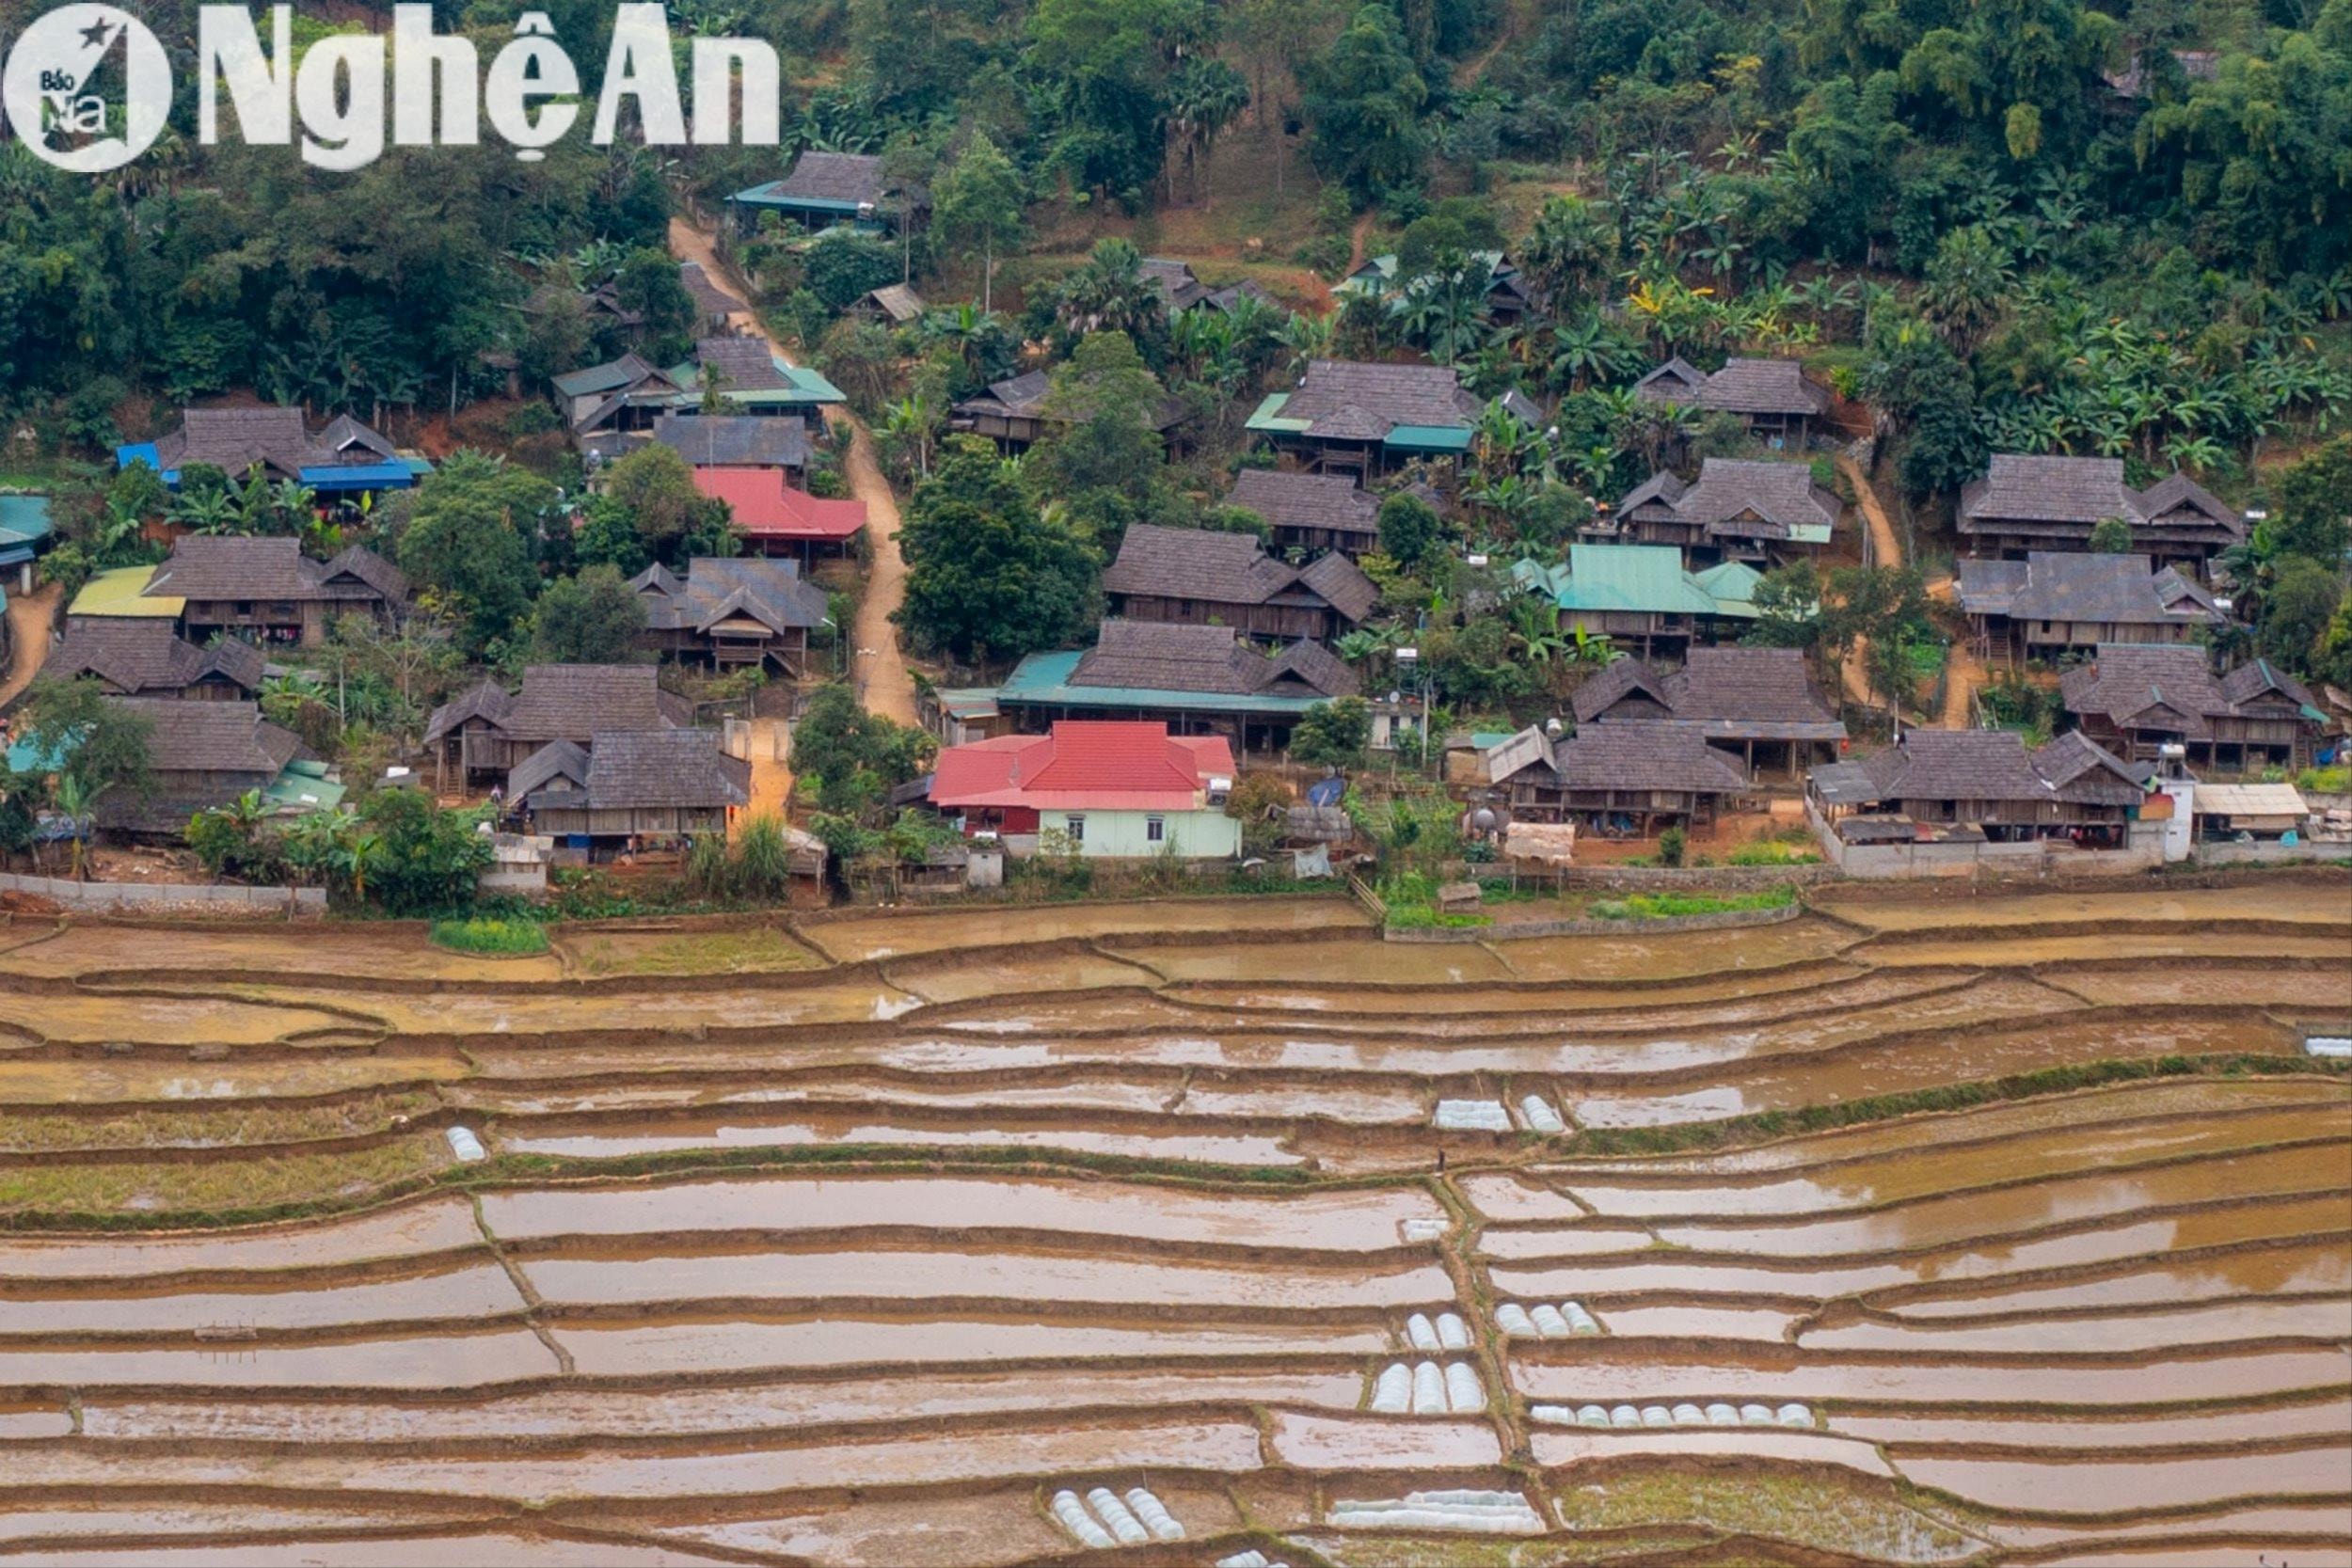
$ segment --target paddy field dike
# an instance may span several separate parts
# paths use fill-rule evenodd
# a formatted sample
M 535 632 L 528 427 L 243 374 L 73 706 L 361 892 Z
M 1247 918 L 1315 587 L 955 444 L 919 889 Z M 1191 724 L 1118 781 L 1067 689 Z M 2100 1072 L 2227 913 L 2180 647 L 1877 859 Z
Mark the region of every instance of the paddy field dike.
M 1274 897 L 565 928 L 539 957 L 462 957 L 408 927 L 0 923 L 0 1563 L 979 1564 L 2152 1564 L 2352 1563 L 2352 1080 L 2328 1042 L 2352 1036 L 2352 879 L 2321 871 L 2217 886 L 2004 893 L 1820 888 L 1796 919 L 1749 928 L 1388 944 L 1348 901 Z

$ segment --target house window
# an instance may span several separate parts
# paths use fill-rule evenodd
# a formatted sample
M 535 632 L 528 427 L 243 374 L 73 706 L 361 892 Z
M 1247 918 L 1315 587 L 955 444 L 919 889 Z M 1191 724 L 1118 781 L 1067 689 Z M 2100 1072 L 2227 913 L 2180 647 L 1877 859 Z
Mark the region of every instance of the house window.
M 1147 841 L 1153 844 L 1163 843 L 1165 839 L 1165 819 L 1155 816 L 1147 817 L 1146 828 Z
M 1072 816 L 1066 818 L 1068 835 L 1073 845 L 1083 845 L 1085 841 L 1085 830 L 1086 820 L 1083 816 Z

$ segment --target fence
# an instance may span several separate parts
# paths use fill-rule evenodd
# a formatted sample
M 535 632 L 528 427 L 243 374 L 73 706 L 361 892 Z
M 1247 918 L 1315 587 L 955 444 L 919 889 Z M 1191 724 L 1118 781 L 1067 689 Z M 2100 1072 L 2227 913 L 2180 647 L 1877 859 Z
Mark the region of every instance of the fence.
M 78 882 L 64 879 L 0 873 L 0 892 L 15 892 L 72 907 L 90 910 L 134 910 L 151 912 L 177 909 L 207 911 L 230 905 L 257 913 L 324 914 L 327 903 L 324 889 L 218 885 Z

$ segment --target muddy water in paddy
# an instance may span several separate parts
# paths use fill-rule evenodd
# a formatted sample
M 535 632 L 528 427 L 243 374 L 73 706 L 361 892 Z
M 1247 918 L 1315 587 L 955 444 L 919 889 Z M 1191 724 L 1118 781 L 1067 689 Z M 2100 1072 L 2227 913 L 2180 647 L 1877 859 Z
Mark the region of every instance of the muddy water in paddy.
M 1260 1136 L 1164 1136 L 1093 1132 L 1083 1131 L 942 1130 L 836 1120 L 826 1122 L 704 1123 L 702 1131 L 503 1137 L 500 1148 L 511 1152 L 597 1159 L 695 1149 L 860 1144 L 899 1146 L 1064 1148 L 1087 1152 L 1239 1166 L 1273 1166 L 1300 1164 L 1302 1157 L 1284 1148 L 1278 1140 Z
M 1060 1487 L 1151 1485 L 1189 1531 L 1170 1560 L 1215 1560 L 1248 1544 L 1297 1562 L 1302 1529 L 1344 1561 L 1486 1562 L 1484 1551 L 1320 1528 L 1327 1500 L 1460 1485 L 1524 1487 L 1542 1507 L 1621 1490 L 1688 1548 L 1726 1533 L 1861 1560 L 2212 1542 L 2352 1542 L 2352 1085 L 2304 1068 L 2296 1020 L 2352 1014 L 2344 885 L 1839 901 L 1839 917 L 1717 933 L 1381 945 L 1338 899 L 882 914 L 716 942 L 704 977 L 691 931 L 562 942 L 592 990 L 378 930 L 318 963 L 308 933 L 73 930 L 0 953 L 0 973 L 170 990 L 138 999 L 29 989 L 0 1001 L 0 1106 L 87 1105 L 108 1146 L 241 1125 L 239 1103 L 411 1084 L 532 1166 L 454 1170 L 479 1190 L 296 1226 L 199 1234 L 0 1238 L 0 1560 L 30 1543 L 92 1562 L 161 1553 L 228 1564 L 298 1553 L 339 1561 L 706 1560 L 700 1550 L 831 1564 L 1025 1564 L 1076 1549 L 1042 1505 Z M 1534 1137 L 1427 1132 L 1437 1100 L 1542 1097 L 1581 1121 L 1666 1127 L 2113 1058 L 2270 1055 L 2281 1074 L 2140 1082 L 1702 1151 L 1603 1159 Z M 1816 1425 L 1606 1432 L 1532 1421 L 1528 1404 L 1794 1402 Z M 1383 1367 L 1425 1359 L 1475 1381 L 1480 1413 L 1375 1415 L 1365 1408 Z M 1583 1301 L 1607 1332 L 1569 1342 L 1502 1338 L 1492 1307 Z M 804 1161 L 867 1141 L 925 1149 L 921 1172 L 732 1170 L 704 1161 Z M 1415 1347 L 1412 1314 L 1460 1314 L 1473 1345 Z M 1674 1497 L 1724 1475 L 1754 1480 L 1677 1514 Z M 120 1102 L 171 1102 L 210 1122 L 151 1117 Z M 1146 1174 L 1104 1177 L 1111 1155 L 1147 1155 Z M 0 1226 L 22 1171 L 0 1154 Z M 622 1156 L 682 1168 L 622 1180 Z M 2150 1509 L 2198 1510 L 2167 1534 Z
M 1436 1264 L 1385 1273 L 1220 1268 L 1029 1253 L 927 1250 L 843 1254 L 724 1254 L 648 1257 L 629 1259 L 532 1259 L 520 1265 L 540 1298 L 558 1306 L 771 1299 L 815 1301 L 832 1298 L 922 1302 L 949 1293 L 965 1298 L 1099 1305 L 1112 1309 L 1153 1306 L 1241 1312 L 1418 1307 L 1450 1298 L 1451 1280 Z

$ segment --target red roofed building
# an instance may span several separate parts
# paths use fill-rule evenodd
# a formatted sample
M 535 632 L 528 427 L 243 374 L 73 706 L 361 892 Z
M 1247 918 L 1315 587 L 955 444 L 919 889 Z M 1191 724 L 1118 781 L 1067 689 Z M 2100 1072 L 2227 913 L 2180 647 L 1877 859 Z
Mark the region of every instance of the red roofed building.
M 751 554 L 795 557 L 806 562 L 818 556 L 845 554 L 866 521 L 866 507 L 861 500 L 822 499 L 787 486 L 783 471 L 772 467 L 697 467 L 693 471 L 694 483 L 703 495 L 729 504 L 736 531 Z
M 1241 852 L 1241 824 L 1222 809 L 1235 772 L 1232 752 L 1224 736 L 1172 736 L 1160 721 L 1057 721 L 1050 735 L 1001 736 L 946 749 L 938 754 L 929 798 L 935 809 L 961 817 L 965 833 L 999 833 L 1011 852 L 1025 853 L 1046 833 L 1066 834 L 1077 852 L 1092 858 L 1138 858 L 1162 854 L 1186 859 L 1233 858 Z

